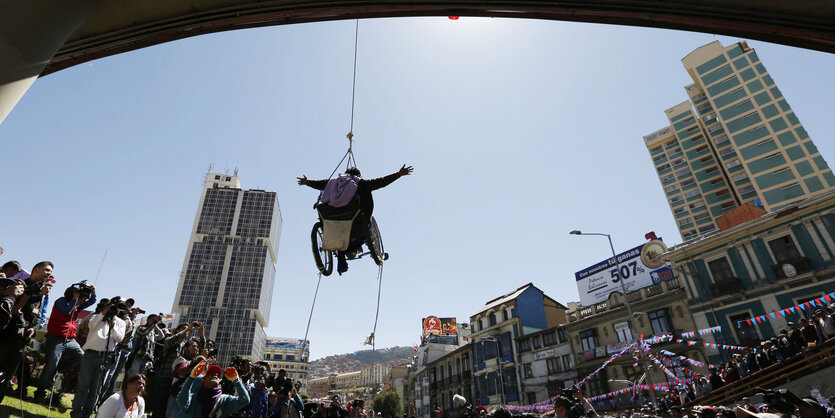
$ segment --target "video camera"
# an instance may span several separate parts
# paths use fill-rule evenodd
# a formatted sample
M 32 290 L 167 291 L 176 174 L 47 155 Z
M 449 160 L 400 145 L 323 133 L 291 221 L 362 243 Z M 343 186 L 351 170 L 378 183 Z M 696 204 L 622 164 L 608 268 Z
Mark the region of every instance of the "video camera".
M 109 321 L 118 315 L 122 320 L 127 316 L 127 305 L 124 300 L 122 300 L 120 296 L 116 296 L 111 298 L 107 306 L 110 306 L 110 309 L 104 314 L 104 318 Z
M 80 282 L 72 285 L 65 290 L 64 297 L 67 299 L 72 299 L 75 292 L 79 292 L 79 299 L 89 299 L 92 294 L 93 290 L 92 285 L 88 282 L 85 279 Z

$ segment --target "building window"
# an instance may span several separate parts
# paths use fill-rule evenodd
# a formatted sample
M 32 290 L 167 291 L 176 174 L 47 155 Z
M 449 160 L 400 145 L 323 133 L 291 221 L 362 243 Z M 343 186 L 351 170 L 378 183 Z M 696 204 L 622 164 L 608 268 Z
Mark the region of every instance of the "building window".
M 557 343 L 557 339 L 555 333 L 551 332 L 550 332 L 543 335 L 543 341 L 544 345 L 548 346 L 553 345 Z
M 694 190 L 689 191 L 686 193 L 684 195 L 685 198 L 689 198 L 695 196 L 699 194 L 699 190 L 698 189 L 694 189 Z
M 558 335 L 560 342 L 567 342 L 568 340 L 568 336 L 564 328 L 559 328 L 558 331 Z
M 550 358 L 546 360 L 548 373 L 552 374 L 556 373 L 560 371 L 559 362 L 559 358 L 553 357 L 555 358 Z
M 493 326 L 497 324 L 495 313 L 491 312 L 488 317 L 489 319 L 489 326 Z
M 532 368 L 531 364 L 529 363 L 523 364 L 524 374 L 526 378 L 530 378 L 533 377 Z
M 520 341 L 519 345 L 520 349 L 520 351 L 526 352 L 531 350 L 531 343 L 530 339 L 526 339 L 521 341 Z
M 768 242 L 773 254 L 776 258 L 777 264 L 785 263 L 800 258 L 801 256 L 791 237 L 787 235 Z
M 567 355 L 563 355 L 561 358 L 562 362 L 563 370 L 564 371 L 570 370 L 572 368 L 571 361 L 571 356 L 572 355 L 568 354 Z
M 735 277 L 730 264 L 726 256 L 721 258 L 713 261 L 708 262 L 708 266 L 712 276 L 713 276 L 714 282 L 718 282 L 730 279 Z
M 664 308 L 660 310 L 649 312 L 649 318 L 654 334 L 661 334 L 666 333 L 671 331 L 670 321 L 668 313 Z
M 588 350 L 592 350 L 597 347 L 596 336 L 596 329 L 590 329 L 579 332 L 579 336 L 581 340 L 582 347 L 584 351 Z
M 620 322 L 622 323 L 617 323 L 613 325 L 616 334 L 619 342 L 626 342 L 631 340 L 631 333 L 630 328 L 628 322 Z
M 749 319 L 753 316 L 749 313 L 745 313 L 743 314 L 735 315 L 728 318 L 731 324 L 735 325 L 735 329 L 738 340 L 741 345 L 755 346 L 760 344 L 760 338 L 758 334 L 758 331 L 753 321 L 749 323 L 745 321 Z
M 533 346 L 534 349 L 540 349 L 542 346 L 542 344 L 540 336 L 536 336 L 532 338 Z

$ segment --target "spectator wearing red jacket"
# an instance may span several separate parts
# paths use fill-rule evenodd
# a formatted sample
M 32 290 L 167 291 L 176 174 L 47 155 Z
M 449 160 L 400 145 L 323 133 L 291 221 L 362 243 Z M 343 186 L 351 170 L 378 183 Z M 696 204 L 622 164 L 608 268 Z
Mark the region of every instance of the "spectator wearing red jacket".
M 81 284 L 76 284 L 66 289 L 64 296 L 57 299 L 54 303 L 47 327 L 47 333 L 44 346 L 45 362 L 35 395 L 35 400 L 41 400 L 45 398 L 46 388 L 51 387 L 60 361 L 63 356 L 68 365 L 73 365 L 80 362 L 84 352 L 75 339 L 77 326 L 78 312 L 96 303 L 95 286 L 84 284 L 88 288 L 83 290 Z M 86 292 L 90 291 L 88 298 Z

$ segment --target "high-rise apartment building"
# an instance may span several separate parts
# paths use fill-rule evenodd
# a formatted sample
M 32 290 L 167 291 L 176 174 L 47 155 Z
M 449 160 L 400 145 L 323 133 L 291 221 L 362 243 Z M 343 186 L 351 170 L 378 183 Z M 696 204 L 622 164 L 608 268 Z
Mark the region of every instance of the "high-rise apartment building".
M 221 364 L 227 364 L 235 354 L 254 360 L 262 360 L 266 337 L 263 328 L 268 325 L 275 272 L 276 254 L 281 227 L 281 217 L 276 193 L 259 190 L 242 190 L 237 174 L 232 176 L 214 173 L 207 173 L 187 250 L 172 310 L 180 317 L 178 322 L 205 321 L 205 336 L 218 342 L 218 359 Z
M 716 41 L 697 49 L 681 60 L 694 82 L 685 87 L 689 99 L 665 111 L 670 125 L 643 138 L 647 146 L 682 236 L 686 240 L 718 229 L 717 218 L 729 210 L 744 204 L 755 204 L 770 212 L 817 194 L 835 189 L 835 177 L 755 52 L 744 42 L 725 47 Z
M 309 341 L 294 338 L 266 337 L 265 346 L 263 358 L 270 366 L 272 374 L 276 377 L 280 369 L 284 369 L 287 373 L 287 377 L 296 382 L 301 382 L 301 393 L 308 393 L 309 363 Z

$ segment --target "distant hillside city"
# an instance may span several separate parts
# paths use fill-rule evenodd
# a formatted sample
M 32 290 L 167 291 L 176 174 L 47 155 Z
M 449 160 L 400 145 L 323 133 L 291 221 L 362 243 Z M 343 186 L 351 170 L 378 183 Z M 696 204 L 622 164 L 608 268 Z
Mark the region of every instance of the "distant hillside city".
M 357 351 L 352 353 L 328 356 L 321 359 L 315 360 L 310 363 L 310 378 L 326 377 L 331 374 L 335 374 L 358 371 L 371 366 L 372 361 L 376 364 L 383 364 L 387 366 L 392 366 L 410 362 L 415 352 L 413 347 L 391 347 L 393 348 L 378 349 L 375 354 L 370 350 L 365 350 Z

